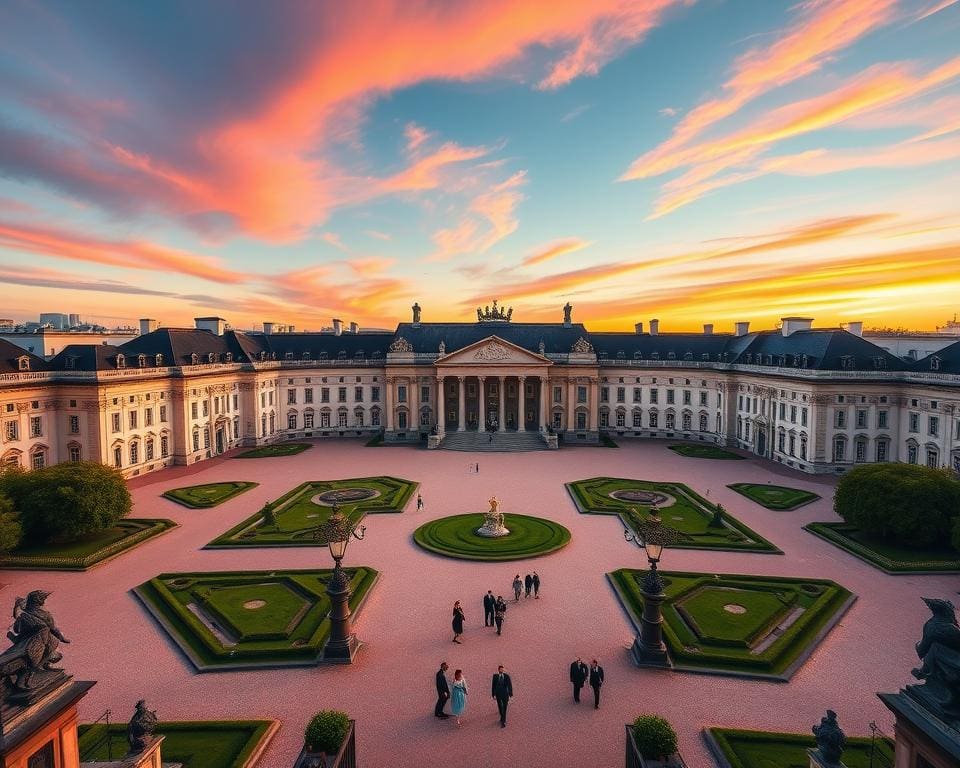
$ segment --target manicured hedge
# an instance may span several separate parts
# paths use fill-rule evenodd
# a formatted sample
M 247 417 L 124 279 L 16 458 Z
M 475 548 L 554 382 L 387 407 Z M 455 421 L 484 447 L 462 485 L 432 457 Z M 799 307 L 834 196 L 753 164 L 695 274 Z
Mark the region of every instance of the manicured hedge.
M 191 508 L 209 508 L 220 504 L 252 488 L 257 487 L 258 483 L 242 481 L 231 481 L 190 486 L 165 491 L 162 495 L 175 502 Z
M 246 451 L 237 455 L 232 458 L 245 459 L 275 457 L 280 457 L 294 455 L 306 450 L 312 446 L 308 443 L 284 442 L 267 445 Z
M 744 457 L 732 452 L 716 446 L 696 444 L 685 444 L 673 444 L 668 446 L 669 449 L 683 456 L 695 458 L 723 460 L 742 460 Z
M 934 549 L 917 549 L 894 544 L 872 537 L 866 536 L 854 526 L 846 523 L 809 523 L 805 529 L 856 557 L 889 574 L 920 573 L 945 573 L 960 572 L 960 555 L 950 547 L 944 545 Z
M 787 511 L 793 510 L 822 498 L 817 494 L 805 490 L 770 484 L 735 483 L 726 486 L 770 510 Z
M 773 765 L 779 768 L 807 768 L 809 761 L 807 749 L 816 747 L 815 738 L 810 734 L 786 733 L 720 728 L 705 729 L 708 743 L 722 768 L 768 768 Z M 876 768 L 893 765 L 894 749 L 892 741 L 879 737 L 875 741 L 870 738 L 848 736 L 842 760 L 846 768 Z M 875 750 L 874 761 L 870 760 L 871 750 Z
M 571 536 L 568 529 L 557 523 L 541 518 L 516 514 L 506 514 L 505 525 L 512 533 L 502 537 L 481 537 L 474 532 L 483 525 L 486 516 L 482 513 L 472 513 L 441 518 L 422 525 L 414 533 L 414 540 L 421 547 L 435 553 L 462 559 L 492 561 L 506 561 L 530 558 L 545 555 L 560 549 L 568 544 Z

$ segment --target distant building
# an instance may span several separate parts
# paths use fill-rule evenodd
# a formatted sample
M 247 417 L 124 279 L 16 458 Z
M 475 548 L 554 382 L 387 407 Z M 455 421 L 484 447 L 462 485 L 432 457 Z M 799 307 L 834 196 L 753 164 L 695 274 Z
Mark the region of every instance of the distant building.
M 69 316 L 63 313 L 50 312 L 46 313 L 41 313 L 39 321 L 41 326 L 48 326 L 60 330 L 64 330 L 70 327 Z
M 18 331 L 0 329 L 0 338 L 16 345 L 34 355 L 48 359 L 58 354 L 66 346 L 72 344 L 105 344 L 118 345 L 128 342 L 137 336 L 136 330 L 132 329 L 126 332 L 106 331 L 75 331 L 36 327 L 31 331 L 26 330 Z
M 11 319 L 4 318 L 0 318 L 0 331 L 12 331 L 15 326 L 15 321 Z
M 69 316 L 69 328 L 75 328 L 81 325 L 81 319 L 79 314 L 75 313 L 71 313 Z

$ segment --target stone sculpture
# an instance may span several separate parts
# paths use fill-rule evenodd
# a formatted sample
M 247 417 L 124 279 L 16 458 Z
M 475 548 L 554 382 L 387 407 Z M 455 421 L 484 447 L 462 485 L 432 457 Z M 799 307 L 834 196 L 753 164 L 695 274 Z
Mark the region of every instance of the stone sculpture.
M 26 598 L 16 597 L 13 612 L 13 627 L 6 635 L 13 645 L 0 656 L 0 677 L 5 685 L 12 685 L 14 690 L 25 691 L 40 688 L 65 677 L 60 669 L 52 666 L 62 660 L 62 654 L 58 651 L 59 643 L 70 643 L 58 628 L 52 616 L 43 606 L 50 593 L 40 590 L 29 592 Z M 60 673 L 51 676 L 48 672 Z M 33 682 L 36 675 L 39 679 Z
M 489 501 L 490 507 L 489 511 L 485 514 L 485 521 L 483 526 L 475 531 L 478 535 L 486 537 L 501 537 L 509 534 L 511 532 L 505 526 L 505 516 L 499 509 L 499 501 L 495 495 Z
M 412 306 L 413 322 L 415 324 L 419 324 L 421 321 L 421 308 L 417 302 Z
M 826 765 L 831 766 L 839 764 L 846 742 L 846 736 L 838 725 L 836 713 L 832 710 L 828 710 L 819 725 L 813 725 L 812 730 L 816 740 L 817 750 L 820 756 Z
M 906 692 L 937 717 L 955 727 L 960 724 L 960 628 L 957 621 L 955 608 L 949 600 L 922 598 L 933 614 L 924 625 L 921 639 L 916 645 L 916 650 L 921 662 L 920 666 L 912 670 L 912 675 L 924 683 L 906 686 Z
M 568 301 L 563 308 L 564 314 L 564 325 L 570 325 L 572 321 L 572 306 Z
M 155 711 L 148 710 L 144 700 L 139 700 L 136 705 L 134 714 L 129 722 L 127 730 L 127 736 L 130 754 L 137 754 L 142 752 L 153 742 L 158 720 Z

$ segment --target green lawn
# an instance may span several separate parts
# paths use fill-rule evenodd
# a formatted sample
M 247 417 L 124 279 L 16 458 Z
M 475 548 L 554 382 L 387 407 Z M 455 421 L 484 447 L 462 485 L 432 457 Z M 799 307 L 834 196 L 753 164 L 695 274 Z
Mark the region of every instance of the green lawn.
M 672 444 L 668 446 L 669 449 L 683 456 L 695 458 L 727 460 L 742 460 L 744 457 L 732 452 L 716 446 L 704 444 L 684 444 Z
M 185 768 L 242 768 L 270 731 L 271 721 L 198 721 L 162 722 L 156 731 L 165 737 L 161 747 L 161 753 L 164 763 L 182 763 Z M 106 761 L 109 757 L 117 761 L 127 753 L 126 723 L 118 723 L 109 725 L 101 724 L 79 726 L 79 747 L 82 761 Z
M 200 672 L 227 668 L 252 668 L 313 665 L 319 663 L 323 646 L 329 634 L 329 601 L 326 590 L 332 569 L 182 573 L 164 573 L 137 587 L 134 592 Z M 377 578 L 377 571 L 364 567 L 349 568 L 353 593 L 350 599 L 351 610 L 356 610 Z
M 0 568 L 17 569 L 46 569 L 85 570 L 104 560 L 136 546 L 176 526 L 175 522 L 165 519 L 143 519 L 127 518 L 111 527 L 67 543 L 24 546 L 8 554 L 0 556 Z
M 503 561 L 529 558 L 547 554 L 566 546 L 570 539 L 570 532 L 563 526 L 545 519 L 517 514 L 506 514 L 505 524 L 511 533 L 507 536 L 492 538 L 479 536 L 474 532 L 484 524 L 484 513 L 475 513 L 446 517 L 426 523 L 414 532 L 414 540 L 419 546 L 436 553 L 456 558 L 491 561 Z
M 855 526 L 844 523 L 810 523 L 805 529 L 883 571 L 891 574 L 937 572 L 960 572 L 960 553 L 949 547 L 927 550 L 919 550 L 900 545 L 862 533 Z
M 766 484 L 737 483 L 726 486 L 770 510 L 789 511 L 822 498 L 813 492 L 776 485 Z
M 656 493 L 668 497 L 667 502 L 660 506 L 660 515 L 663 523 L 681 534 L 681 540 L 671 546 L 678 548 L 732 550 L 783 554 L 777 547 L 728 513 L 723 516 L 723 525 L 719 527 L 710 526 L 716 506 L 682 483 L 672 482 L 655 482 L 622 478 L 596 477 L 567 484 L 567 489 L 581 513 L 620 514 L 627 525 L 635 530 L 638 524 L 648 519 L 649 504 L 615 498 L 611 494 L 633 491 Z
M 326 542 L 315 538 L 314 532 L 318 525 L 326 521 L 332 512 L 331 506 L 314 502 L 315 496 L 333 491 L 355 489 L 370 490 L 374 495 L 367 499 L 342 503 L 341 510 L 352 522 L 357 523 L 368 513 L 402 512 L 417 488 L 417 483 L 397 478 L 380 476 L 330 481 L 314 481 L 301 484 L 274 502 L 277 526 L 263 526 L 260 512 L 255 513 L 208 544 L 206 548 L 257 546 L 325 546 Z
M 664 574 L 666 600 L 663 607 L 664 637 L 672 663 L 677 670 L 762 678 L 787 681 L 853 602 L 854 596 L 834 581 L 741 575 L 670 572 Z M 642 610 L 641 583 L 644 571 L 621 569 L 607 575 L 637 627 Z
M 308 443 L 285 442 L 260 447 L 246 451 L 237 455 L 232 458 L 246 459 L 272 457 L 278 457 L 294 455 L 306 450 L 312 446 Z
M 706 729 L 711 746 L 722 757 L 721 768 L 809 768 L 810 761 L 806 750 L 816 746 L 814 737 L 810 734 L 784 733 L 718 728 Z M 878 737 L 875 741 L 868 737 L 848 737 L 842 761 L 847 768 L 880 768 L 893 765 L 894 748 L 891 741 Z M 872 751 L 874 755 L 874 762 L 870 763 Z
M 215 506 L 257 486 L 258 482 L 232 481 L 197 485 L 168 490 L 162 494 L 166 498 L 190 508 L 207 508 Z

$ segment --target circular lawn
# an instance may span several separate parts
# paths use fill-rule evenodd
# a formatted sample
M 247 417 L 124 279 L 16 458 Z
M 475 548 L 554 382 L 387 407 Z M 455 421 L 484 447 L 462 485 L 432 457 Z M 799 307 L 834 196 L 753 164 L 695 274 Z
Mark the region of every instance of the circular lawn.
M 505 525 L 510 531 L 510 535 L 494 538 L 482 537 L 475 532 L 484 524 L 485 516 L 481 513 L 470 513 L 442 518 L 426 523 L 414 532 L 414 539 L 419 546 L 433 552 L 455 558 L 491 561 L 503 561 L 523 559 L 544 555 L 560 549 L 570 541 L 570 531 L 563 526 L 542 518 L 516 514 L 506 514 Z

